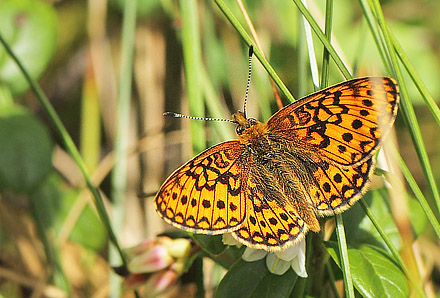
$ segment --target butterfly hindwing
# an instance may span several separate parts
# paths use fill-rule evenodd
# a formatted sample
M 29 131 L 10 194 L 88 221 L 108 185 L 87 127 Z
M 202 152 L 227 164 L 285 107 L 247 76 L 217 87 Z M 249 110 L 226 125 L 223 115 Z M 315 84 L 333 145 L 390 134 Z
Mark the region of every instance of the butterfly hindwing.
M 271 189 L 271 184 L 261 181 L 261 177 L 250 172 L 247 179 L 246 198 L 246 203 L 247 211 L 246 218 L 242 225 L 233 235 L 239 241 L 250 247 L 274 251 L 279 251 L 297 242 L 303 238 L 308 229 L 304 222 L 300 217 L 297 210 L 288 204 L 281 204 L 282 201 L 287 202 L 285 197 L 281 192 Z
M 239 227 L 244 220 L 246 210 L 245 193 L 241 190 L 244 188 L 242 175 L 245 171 L 241 168 L 244 163 L 242 159 L 244 150 L 239 141 L 229 141 L 217 145 L 206 150 L 174 172 L 161 187 L 155 199 L 155 207 L 158 214 L 168 222 L 180 228 L 190 231 L 208 234 L 216 234 L 233 231 Z
M 342 212 L 354 204 L 365 192 L 368 186 L 371 176 L 374 171 L 374 159 L 370 158 L 359 165 L 348 168 L 344 168 L 324 162 L 319 166 L 313 174 L 314 179 L 314 183 L 310 183 L 308 190 L 315 212 L 321 215 L 333 215 Z
M 315 93 L 285 107 L 276 113 L 268 120 L 267 125 L 270 132 L 278 136 L 291 141 L 305 148 L 316 152 L 334 162 L 343 166 L 349 166 L 358 164 L 369 158 L 378 147 L 380 143 L 380 139 L 386 134 L 393 124 L 397 111 L 397 105 L 399 101 L 399 94 L 398 87 L 393 79 L 385 77 L 367 77 L 343 82 Z

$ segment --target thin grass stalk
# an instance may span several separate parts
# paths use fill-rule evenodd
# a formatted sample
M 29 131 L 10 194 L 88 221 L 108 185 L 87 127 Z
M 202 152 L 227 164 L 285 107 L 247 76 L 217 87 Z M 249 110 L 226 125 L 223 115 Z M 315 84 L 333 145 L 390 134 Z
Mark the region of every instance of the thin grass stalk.
M 136 25 L 136 9 L 137 1 L 125 1 L 124 5 L 121 42 L 121 50 L 120 73 L 117 107 L 116 124 L 116 132 L 114 148 L 115 160 L 115 164 L 112 173 L 112 198 L 113 202 L 112 215 L 114 229 L 117 234 L 121 232 L 124 225 L 125 210 L 124 205 L 127 181 L 127 168 L 129 133 L 131 91 L 133 72 L 133 60 Z M 120 297 L 120 278 L 112 273 L 110 281 L 110 297 Z M 117 265 L 118 260 L 112 246 L 110 250 L 109 258 L 110 264 Z
M 283 94 L 290 102 L 294 102 L 296 100 L 282 81 L 269 63 L 264 57 L 258 48 L 254 47 L 254 54 L 258 59 L 271 77 L 274 81 Z M 215 2 L 226 17 L 244 40 L 248 46 L 252 45 L 253 43 L 250 37 L 245 30 L 238 21 L 229 8 L 225 5 L 224 1 L 220 0 L 215 0 Z
M 389 61 L 385 52 L 384 45 L 384 41 L 379 32 L 379 29 L 374 16 L 367 3 L 365 2 L 368 0 L 359 0 L 361 7 L 363 11 L 364 17 L 366 20 L 372 36 L 374 40 L 378 51 L 384 66 L 385 66 L 388 73 L 392 73 L 389 65 Z
M 33 80 L 21 62 L 8 45 L 0 33 L 0 42 L 4 47 L 6 51 L 14 61 L 25 77 L 30 86 L 32 91 L 35 95 L 40 103 L 43 107 L 54 125 L 66 149 L 69 153 L 83 176 L 87 186 L 91 192 L 96 205 L 98 213 L 109 235 L 110 240 L 116 248 L 122 260 L 124 266 L 126 266 L 125 259 L 116 237 L 110 224 L 110 221 L 105 209 L 102 198 L 99 192 L 92 183 L 86 167 L 77 148 L 74 143 L 52 105 L 37 83 Z
M 349 262 L 348 250 L 346 242 L 345 231 L 343 223 L 342 215 L 340 214 L 335 215 L 336 221 L 336 233 L 338 241 L 339 247 L 339 251 L 341 263 L 341 269 L 343 273 L 345 293 L 346 297 L 353 298 L 355 297 L 353 284 L 351 272 Z
M 307 83 L 308 81 L 307 76 L 302 74 L 307 74 L 308 69 L 307 60 L 307 46 L 305 40 L 305 33 L 302 29 L 302 22 L 300 21 L 302 16 L 300 12 L 298 12 L 298 23 L 297 21 L 298 27 L 297 41 L 298 57 L 298 62 L 296 66 L 298 74 L 297 89 L 298 94 L 302 97 L 306 95 L 309 91 L 307 87 Z
M 433 227 L 434 231 L 440 240 L 440 225 L 431 208 L 419 187 L 418 187 L 417 183 L 397 150 L 397 148 L 392 148 L 393 153 L 402 172 L 405 178 L 415 197 L 418 201 L 428 219 L 428 221 L 431 225 Z
M 93 172 L 98 165 L 101 145 L 100 143 L 101 139 L 100 112 L 101 114 L 98 92 L 95 77 L 93 74 L 92 63 L 92 57 L 89 53 L 87 61 L 86 71 L 83 86 L 81 105 L 81 116 L 80 139 L 80 152 L 88 169 Z
M 303 22 L 303 27 L 305 34 L 306 41 L 308 53 L 310 67 L 311 71 L 312 81 L 314 86 L 314 90 L 316 91 L 320 89 L 319 80 L 318 66 L 317 65 L 314 45 L 311 30 L 310 25 L 303 16 L 302 18 Z M 306 0 L 302 0 L 303 5 L 307 10 L 306 1 Z
M 202 95 L 202 90 L 200 87 L 202 66 L 201 57 L 201 48 L 199 28 L 198 9 L 198 3 L 194 0 L 180 0 L 179 4 L 182 22 L 182 39 L 184 66 L 187 94 L 190 112 L 191 116 L 203 117 L 205 114 L 205 107 Z M 190 125 L 191 129 L 191 139 L 194 153 L 198 153 L 206 148 L 206 137 L 204 128 L 205 124 L 203 121 L 191 121 Z
M 376 14 L 378 22 L 384 36 L 392 66 L 396 74 L 396 78 L 400 84 L 401 95 L 400 108 L 406 121 L 410 134 L 426 180 L 434 198 L 438 211 L 440 211 L 440 196 L 430 163 L 419 125 L 418 124 L 414 109 L 410 102 L 403 76 L 398 63 L 397 56 L 394 50 L 394 45 L 391 40 L 389 29 L 386 23 L 379 3 L 377 0 L 372 1 L 373 8 Z
M 267 59 L 267 58 L 264 52 L 257 33 L 253 24 L 242 1 L 243 0 L 236 0 L 237 3 L 247 24 L 253 38 L 256 44 L 256 46 L 261 52 L 265 59 Z M 283 108 L 283 104 L 276 87 L 275 83 L 271 77 L 269 77 L 273 92 L 279 109 Z M 269 118 L 270 114 L 265 116 L 267 116 L 268 117 L 264 117 L 265 115 L 263 114 L 268 114 L 269 111 L 270 113 L 270 107 L 268 104 L 267 107 L 269 109 L 264 109 L 262 105 L 261 106 L 261 101 L 260 99 L 260 104 L 261 112 L 264 118 Z
M 423 82 L 405 52 L 396 38 L 392 32 L 388 32 L 392 41 L 394 48 L 401 62 L 405 68 L 422 97 L 430 110 L 436 122 L 440 125 L 440 109 L 439 107 Z
M 332 21 L 333 19 L 333 0 L 328 0 L 326 1 L 325 22 L 325 35 L 327 39 L 331 42 Z M 322 69 L 320 85 L 323 88 L 327 86 L 328 85 L 329 73 L 329 63 L 330 55 L 328 50 L 324 46 L 323 55 Z
M 325 35 L 327 39 L 331 42 L 331 38 L 333 19 L 333 0 L 326 0 L 325 21 Z M 324 47 L 323 52 L 323 57 L 321 79 L 320 84 L 321 88 L 328 87 L 330 54 L 326 47 Z M 334 274 L 329 262 L 327 260 L 326 267 L 330 281 L 330 285 L 334 295 L 337 298 L 339 298 L 339 293 L 337 289 Z
M 336 298 L 340 298 L 338 290 L 336 286 L 336 280 L 331 266 L 329 262 L 327 262 L 326 265 L 326 267 L 330 281 L 330 285 L 334 296 Z
M 351 79 L 352 75 L 339 56 L 336 51 L 330 43 L 330 42 L 320 28 L 315 20 L 310 13 L 302 3 L 300 0 L 293 0 L 302 14 L 306 19 L 309 23 L 312 29 L 320 40 L 325 48 L 327 49 L 330 55 L 341 72 L 343 76 L 347 79 Z
M 71 295 L 72 289 L 71 285 L 63 270 L 62 264 L 57 250 L 58 246 L 55 240 L 54 230 L 48 229 L 44 222 L 47 221 L 46 213 L 40 211 L 41 206 L 37 206 L 35 203 L 35 200 L 31 200 L 31 208 L 35 221 L 35 225 L 39 235 L 39 237 L 43 246 L 47 261 L 49 265 L 50 269 L 51 278 L 54 284 L 55 285 L 64 291 L 69 295 Z

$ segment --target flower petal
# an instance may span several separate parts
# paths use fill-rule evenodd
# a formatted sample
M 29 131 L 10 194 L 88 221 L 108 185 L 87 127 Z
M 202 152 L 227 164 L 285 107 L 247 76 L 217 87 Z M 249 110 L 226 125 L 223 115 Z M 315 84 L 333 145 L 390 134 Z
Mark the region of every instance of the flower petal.
M 306 258 L 305 255 L 305 241 L 302 241 L 302 243 L 300 242 L 298 246 L 299 247 L 299 251 L 296 257 L 292 260 L 291 264 L 292 268 L 296 273 L 299 276 L 304 278 L 308 277 L 306 270 L 305 263 Z
M 289 247 L 288 248 L 284 250 L 279 252 L 275 252 L 275 255 L 279 258 L 285 261 L 290 261 L 294 259 L 298 254 L 300 251 L 300 246 L 303 242 L 305 243 L 303 239 L 302 241 L 293 246 Z
M 264 258 L 267 254 L 267 252 L 263 250 L 259 249 L 255 249 L 248 247 L 247 247 L 244 252 L 242 256 L 242 259 L 247 262 L 251 262 L 259 260 Z
M 160 294 L 169 289 L 175 284 L 178 279 L 178 274 L 173 270 L 165 270 L 167 271 L 158 272 L 151 275 L 147 282 L 145 286 L 145 297 L 155 297 Z
M 128 264 L 128 268 L 131 273 L 146 273 L 158 271 L 167 267 L 173 262 L 173 258 L 169 255 L 167 247 L 163 246 L 156 246 L 146 251 L 142 254 L 134 257 L 130 260 Z
M 266 260 L 266 264 L 269 271 L 274 274 L 279 275 L 283 275 L 288 270 L 291 265 L 291 262 L 285 261 L 279 258 L 274 254 L 270 252 L 267 256 Z
M 131 274 L 124 280 L 123 285 L 124 290 L 132 290 L 137 288 L 146 283 L 147 279 L 147 274 Z

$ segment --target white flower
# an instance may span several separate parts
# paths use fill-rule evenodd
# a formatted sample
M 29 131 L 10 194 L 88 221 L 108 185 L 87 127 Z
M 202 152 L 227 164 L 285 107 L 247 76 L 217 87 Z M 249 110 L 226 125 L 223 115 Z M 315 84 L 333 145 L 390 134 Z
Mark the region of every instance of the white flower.
M 247 262 L 251 262 L 266 258 L 266 266 L 271 273 L 278 275 L 282 275 L 291 267 L 298 276 L 305 278 L 308 277 L 305 266 L 305 238 L 296 244 L 282 251 L 273 253 L 260 249 L 256 249 L 248 247 L 245 250 L 242 256 L 243 260 Z M 238 241 L 233 238 L 231 234 L 223 234 L 223 243 L 227 245 L 241 245 Z
M 243 245 L 235 239 L 232 235 L 231 233 L 226 233 L 222 235 L 222 242 L 226 245 L 232 246 L 236 246 L 240 248 Z

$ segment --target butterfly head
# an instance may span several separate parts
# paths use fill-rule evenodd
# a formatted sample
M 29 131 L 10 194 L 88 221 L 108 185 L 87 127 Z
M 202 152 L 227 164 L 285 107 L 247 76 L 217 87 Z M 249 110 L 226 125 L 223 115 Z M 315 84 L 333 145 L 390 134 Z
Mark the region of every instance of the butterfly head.
M 251 139 L 255 139 L 259 137 L 265 135 L 266 131 L 265 125 L 253 118 L 246 118 L 244 113 L 240 111 L 236 112 L 238 113 L 233 114 L 233 120 L 237 125 L 236 132 L 241 142 L 247 144 Z

